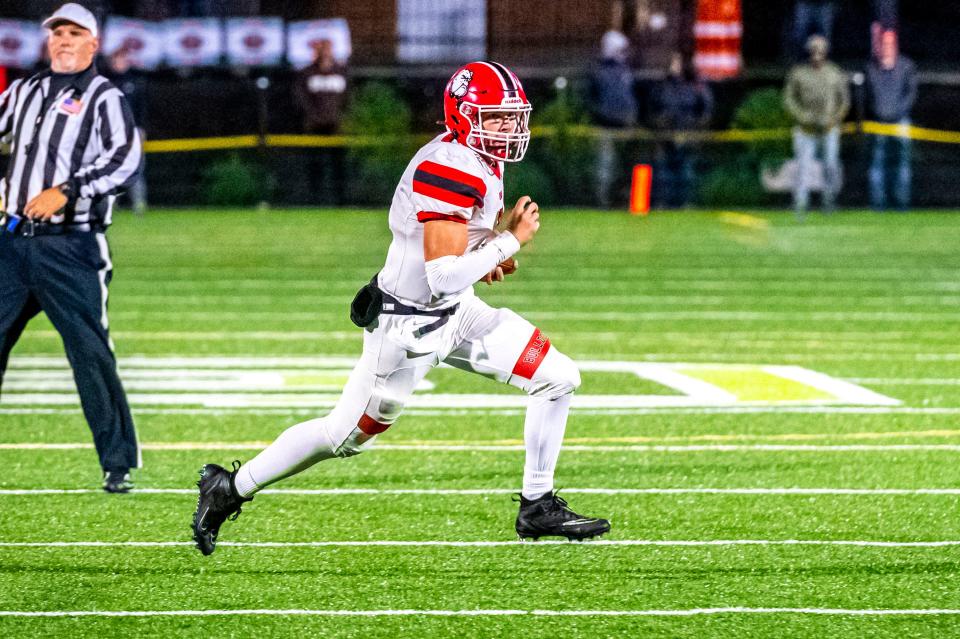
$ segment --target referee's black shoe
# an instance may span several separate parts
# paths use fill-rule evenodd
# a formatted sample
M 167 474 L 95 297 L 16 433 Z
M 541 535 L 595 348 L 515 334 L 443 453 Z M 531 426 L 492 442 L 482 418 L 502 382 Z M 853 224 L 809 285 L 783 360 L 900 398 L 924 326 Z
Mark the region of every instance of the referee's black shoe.
M 214 552 L 220 527 L 229 518 L 234 521 L 240 514 L 242 504 L 253 499 L 239 496 L 234 486 L 234 478 L 241 465 L 239 461 L 234 461 L 232 472 L 216 464 L 206 464 L 200 471 L 200 479 L 197 483 L 199 494 L 196 512 L 194 513 L 192 529 L 197 548 L 206 556 Z
M 554 492 L 549 492 L 539 498 L 529 500 L 520 495 L 519 499 L 520 505 L 516 523 L 516 530 L 521 540 L 530 539 L 536 540 L 544 536 L 556 536 L 565 537 L 569 540 L 582 540 L 608 533 L 611 525 L 607 519 L 584 517 L 572 511 L 568 506 L 566 501 Z
M 124 470 L 117 471 L 104 471 L 104 478 L 102 486 L 104 491 L 108 493 L 117 494 L 127 493 L 135 486 L 131 480 L 129 472 Z

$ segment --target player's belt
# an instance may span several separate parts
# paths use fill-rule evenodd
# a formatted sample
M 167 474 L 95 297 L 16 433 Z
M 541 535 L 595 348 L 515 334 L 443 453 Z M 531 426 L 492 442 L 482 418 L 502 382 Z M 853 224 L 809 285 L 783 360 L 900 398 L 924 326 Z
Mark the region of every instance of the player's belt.
M 25 237 L 31 237 L 45 235 L 60 235 L 77 232 L 103 231 L 102 225 L 86 223 L 78 224 L 57 224 L 46 222 L 38 222 L 29 218 L 5 215 L 0 220 L 0 232 Z
M 417 337 L 421 337 L 442 327 L 448 322 L 451 316 L 455 314 L 459 306 L 459 303 L 453 305 L 442 309 L 430 310 L 421 309 L 403 304 L 391 295 L 381 291 L 382 295 L 382 313 L 396 315 L 411 315 L 437 317 L 436 321 L 418 328 L 414 333 Z

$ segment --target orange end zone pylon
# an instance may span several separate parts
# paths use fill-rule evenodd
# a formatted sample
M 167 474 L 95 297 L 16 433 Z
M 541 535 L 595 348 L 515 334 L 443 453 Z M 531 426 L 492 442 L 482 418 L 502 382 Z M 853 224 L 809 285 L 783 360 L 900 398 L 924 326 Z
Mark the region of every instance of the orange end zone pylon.
M 652 179 L 652 167 L 647 164 L 638 164 L 633 167 L 632 179 L 630 197 L 630 213 L 634 215 L 640 215 L 647 216 L 650 210 L 650 199 Z

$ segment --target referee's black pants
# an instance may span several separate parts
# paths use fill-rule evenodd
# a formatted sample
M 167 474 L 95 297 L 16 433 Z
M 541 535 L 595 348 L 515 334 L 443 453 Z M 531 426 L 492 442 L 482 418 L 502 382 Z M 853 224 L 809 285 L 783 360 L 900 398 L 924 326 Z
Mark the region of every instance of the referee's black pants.
M 72 367 L 84 414 L 90 427 L 102 469 L 106 471 L 120 471 L 139 466 L 139 450 L 134 423 L 118 374 L 107 325 L 107 288 L 113 274 L 105 237 L 102 233 L 75 232 L 58 235 L 17 236 L 0 230 L 0 384 L 6 368 L 10 352 L 30 319 L 43 310 L 63 339 L 67 357 Z

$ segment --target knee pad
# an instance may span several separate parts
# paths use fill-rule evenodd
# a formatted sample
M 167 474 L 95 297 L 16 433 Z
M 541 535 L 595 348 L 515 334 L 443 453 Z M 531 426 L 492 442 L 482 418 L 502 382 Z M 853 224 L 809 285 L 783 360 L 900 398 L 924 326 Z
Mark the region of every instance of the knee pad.
M 397 398 L 382 394 L 375 393 L 369 400 L 361 418 L 361 422 L 366 418 L 374 423 L 368 425 L 372 428 L 377 428 L 376 424 L 384 425 L 388 427 L 394 423 L 399 416 L 405 406 L 404 402 Z
M 555 399 L 574 392 L 581 386 L 581 379 L 579 369 L 572 359 L 555 349 L 551 349 L 547 354 L 542 364 L 538 369 L 533 379 L 529 394 L 538 397 L 546 397 L 550 399 Z

